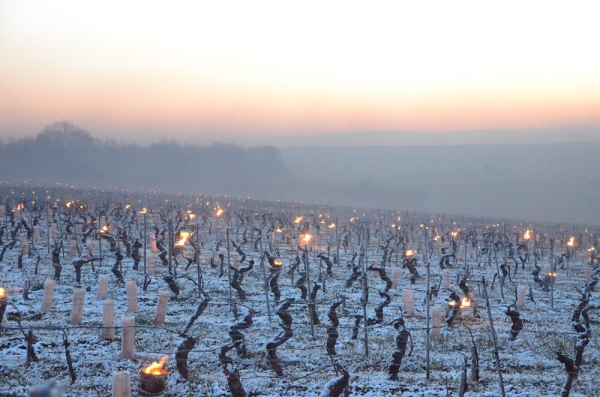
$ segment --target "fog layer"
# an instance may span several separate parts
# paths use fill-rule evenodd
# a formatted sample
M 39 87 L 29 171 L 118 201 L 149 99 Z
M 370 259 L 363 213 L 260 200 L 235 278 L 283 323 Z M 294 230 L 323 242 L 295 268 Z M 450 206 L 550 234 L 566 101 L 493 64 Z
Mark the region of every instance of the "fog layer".
M 590 224 L 600 224 L 600 142 L 549 144 L 426 146 L 300 147 L 275 148 L 270 146 L 246 148 L 232 144 L 192 145 L 167 140 L 147 146 L 98 140 L 84 130 L 67 122 L 59 122 L 48 126 L 37 136 L 0 143 L 0 180 L 18 183 L 52 185 L 56 183 L 74 185 L 79 188 L 157 190 L 168 193 L 220 194 L 276 200 L 295 200 L 310 203 L 331 204 L 472 216 Z

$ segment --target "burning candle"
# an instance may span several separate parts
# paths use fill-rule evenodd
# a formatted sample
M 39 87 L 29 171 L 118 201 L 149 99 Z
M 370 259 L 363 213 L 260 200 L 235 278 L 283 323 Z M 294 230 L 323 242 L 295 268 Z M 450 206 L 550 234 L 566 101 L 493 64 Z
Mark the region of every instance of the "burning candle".
M 141 374 L 139 388 L 139 396 L 163 396 L 166 388 L 166 383 L 168 372 L 164 367 L 164 366 L 168 358 L 166 355 L 161 358 L 160 362 L 154 362 L 150 365 L 141 369 Z
M 0 326 L 1 324 L 6 310 L 7 302 L 7 297 L 5 293 L 5 289 L 1 287 L 0 288 Z

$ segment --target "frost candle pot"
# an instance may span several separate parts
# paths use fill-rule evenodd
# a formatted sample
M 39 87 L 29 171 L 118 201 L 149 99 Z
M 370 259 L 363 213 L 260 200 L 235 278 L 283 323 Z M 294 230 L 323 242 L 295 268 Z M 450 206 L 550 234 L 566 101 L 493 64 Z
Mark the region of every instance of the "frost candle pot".
M 83 313 L 83 309 L 85 298 L 85 290 L 80 288 L 74 290 L 73 301 L 72 311 L 71 316 L 71 320 L 70 325 L 77 325 L 81 324 Z
M 155 324 L 160 325 L 164 323 L 166 315 L 169 296 L 169 292 L 167 291 L 159 291 L 159 293 L 157 305 L 157 315 L 155 320 Z
M 55 291 L 55 280 L 53 279 L 46 279 L 45 284 L 45 286 L 43 296 L 42 306 L 41 310 L 45 312 L 50 312 L 52 307 L 54 291 Z
M 138 388 L 139 396 L 145 397 L 150 396 L 156 397 L 160 396 L 164 396 L 168 371 L 164 369 L 164 365 L 169 356 L 163 356 L 159 363 L 154 362 L 147 367 L 141 369 L 140 383 Z
M 130 281 L 126 283 L 126 288 L 128 307 L 128 311 L 133 313 L 137 313 L 138 311 L 137 290 L 137 286 L 135 281 Z
M 97 298 L 102 300 L 106 298 L 107 293 L 108 289 L 109 277 L 108 275 L 100 275 L 99 281 L 99 285 L 97 294 Z

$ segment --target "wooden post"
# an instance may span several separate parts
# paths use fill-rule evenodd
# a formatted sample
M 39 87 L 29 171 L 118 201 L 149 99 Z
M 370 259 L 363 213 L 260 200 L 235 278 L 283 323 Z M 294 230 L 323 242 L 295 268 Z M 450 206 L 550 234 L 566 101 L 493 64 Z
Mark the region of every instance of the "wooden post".
M 486 282 L 485 277 L 482 277 L 482 282 L 488 315 L 490 330 L 491 335 L 494 347 L 494 351 L 496 366 L 498 374 L 502 397 L 506 397 L 502 375 L 500 362 L 499 355 L 496 333 L 495 333 L 493 320 L 487 290 L 487 286 Z
M 126 284 L 126 288 L 128 307 L 128 311 L 134 313 L 138 313 L 137 289 L 137 286 L 135 281 L 128 281 Z
M 131 397 L 130 374 L 124 371 L 117 371 L 113 373 L 113 382 L 112 397 Z
M 132 317 L 123 317 L 122 322 L 122 357 L 128 359 L 134 359 L 134 349 L 135 327 L 135 319 Z
M 104 300 L 103 303 L 103 327 L 101 337 L 103 339 L 110 340 L 114 340 L 115 333 L 114 322 L 114 300 Z
M 83 308 L 85 300 L 85 289 L 79 288 L 74 290 L 73 298 L 73 302 L 70 325 L 77 325 L 81 324 L 83 313 Z
M 108 289 L 109 277 L 108 275 L 100 275 L 99 281 L 99 285 L 97 295 L 97 299 L 98 299 L 102 300 L 106 298 Z
M 169 291 L 159 291 L 159 294 L 157 304 L 157 314 L 154 323 L 158 325 L 162 325 L 164 323 L 166 315 L 169 296 Z
M 45 312 L 50 312 L 52 307 L 54 291 L 55 291 L 55 280 L 53 279 L 46 279 L 41 310 Z

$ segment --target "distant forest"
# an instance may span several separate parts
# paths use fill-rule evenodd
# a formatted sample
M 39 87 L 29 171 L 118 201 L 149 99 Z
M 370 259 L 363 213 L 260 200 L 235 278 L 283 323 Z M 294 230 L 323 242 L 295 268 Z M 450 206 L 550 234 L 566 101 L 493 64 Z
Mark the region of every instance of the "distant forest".
M 97 139 L 85 130 L 66 121 L 60 121 L 47 126 L 38 135 L 0 144 L 0 175 L 5 179 L 42 183 L 54 183 L 58 182 L 84 186 L 117 186 L 123 188 L 161 189 L 174 192 L 206 192 L 256 195 L 276 181 L 280 182 L 289 176 L 277 150 L 272 147 L 245 148 L 230 144 L 215 144 L 205 147 L 164 140 L 159 143 L 143 146 L 136 144 L 121 144 L 114 141 Z
M 269 146 L 246 148 L 232 144 L 215 143 L 209 146 L 202 146 L 166 140 L 147 146 L 97 139 L 84 129 L 65 120 L 47 126 L 36 136 L 0 143 L 0 179 L 13 181 L 53 185 L 57 183 L 74 185 L 83 188 L 94 186 L 104 189 L 110 187 L 145 189 L 176 193 L 227 194 L 267 199 L 302 200 L 308 202 L 384 208 L 415 208 L 425 198 L 425 193 L 412 189 L 390 189 L 382 185 L 375 185 L 369 180 L 350 180 L 343 184 L 328 180 L 313 180 L 294 175 L 286 164 L 279 149 Z

